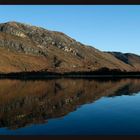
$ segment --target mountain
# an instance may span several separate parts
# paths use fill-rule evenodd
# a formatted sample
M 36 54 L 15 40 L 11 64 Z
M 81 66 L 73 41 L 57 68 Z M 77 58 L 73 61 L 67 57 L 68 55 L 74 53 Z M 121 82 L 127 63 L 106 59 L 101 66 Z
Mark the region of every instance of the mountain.
M 66 72 L 90 71 L 97 71 L 103 68 L 108 68 L 106 69 L 112 70 L 117 69 L 121 71 L 140 71 L 140 56 L 134 54 L 126 53 L 126 54 L 118 52 L 104 52 L 97 49 L 91 46 L 85 45 L 68 36 L 63 33 L 55 31 L 51 31 L 43 28 L 30 25 L 13 21 L 14 22 L 1 23 L 0 26 L 0 73 L 26 72 L 30 72 L 34 71 L 36 72 L 40 71 L 51 72 L 57 72 L 61 73 Z

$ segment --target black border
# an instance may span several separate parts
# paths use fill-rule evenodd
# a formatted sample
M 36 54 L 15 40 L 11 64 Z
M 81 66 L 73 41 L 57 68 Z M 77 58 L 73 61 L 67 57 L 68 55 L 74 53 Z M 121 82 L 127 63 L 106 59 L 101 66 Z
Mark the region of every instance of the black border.
M 0 5 L 45 5 L 43 4 L 48 5 L 91 5 L 89 4 L 96 5 L 135 5 L 140 4 L 140 0 L 0 0 Z M 111 140 L 118 140 L 123 139 L 132 140 L 136 139 L 139 140 L 140 138 L 140 136 L 106 136 L 11 136 L 7 135 L 7 136 L 0 135 L 0 140 L 32 140 L 30 139 L 37 140 L 59 140 L 57 139 L 64 140 L 78 140 L 76 139 L 83 140 L 88 140 L 86 139 L 93 140 L 102 140 L 106 139 Z
M 0 4 L 3 5 L 45 5 L 43 4 L 48 5 L 92 5 L 90 4 L 95 5 L 135 5 L 140 4 L 140 0 L 0 0 Z
M 125 136 L 121 135 L 123 136 L 119 136 L 113 135 L 115 136 L 0 136 L 0 139 L 3 140 L 33 140 L 31 139 L 36 140 L 126 140 L 124 139 L 129 140 L 139 140 L 140 138 L 139 136 Z

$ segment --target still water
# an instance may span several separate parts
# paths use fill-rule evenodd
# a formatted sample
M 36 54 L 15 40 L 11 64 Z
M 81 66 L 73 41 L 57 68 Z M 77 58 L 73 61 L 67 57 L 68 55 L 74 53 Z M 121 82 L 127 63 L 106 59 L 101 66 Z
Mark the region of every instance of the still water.
M 123 79 L 112 81 L 114 80 L 105 80 L 71 79 L 54 79 L 52 80 L 37 80 L 33 81 L 29 80 L 25 81 L 15 80 L 0 80 L 0 135 L 132 135 L 136 134 L 140 135 L 140 79 Z

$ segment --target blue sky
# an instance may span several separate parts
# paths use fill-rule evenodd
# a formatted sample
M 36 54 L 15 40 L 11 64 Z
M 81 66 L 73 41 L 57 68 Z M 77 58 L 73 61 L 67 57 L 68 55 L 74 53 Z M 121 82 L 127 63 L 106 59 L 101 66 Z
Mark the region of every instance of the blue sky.
M 98 49 L 105 51 L 118 51 L 136 53 L 140 55 L 140 5 L 21 5 L 17 5 L 13 6 L 13 5 L 8 6 L 0 5 L 0 22 L 15 21 L 27 23 L 43 27 L 47 29 L 52 30 L 61 31 L 81 42 L 85 44 L 94 46 Z

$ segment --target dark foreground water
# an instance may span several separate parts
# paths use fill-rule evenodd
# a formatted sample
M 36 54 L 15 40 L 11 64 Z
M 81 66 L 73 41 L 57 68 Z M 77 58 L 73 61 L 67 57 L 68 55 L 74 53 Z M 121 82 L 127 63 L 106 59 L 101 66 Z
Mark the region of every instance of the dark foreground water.
M 55 80 L 35 81 L 6 80 L 0 80 L 0 135 L 131 135 L 136 134 L 140 135 L 140 79 L 134 79 L 108 80 L 104 80 L 70 79 L 59 79 Z

